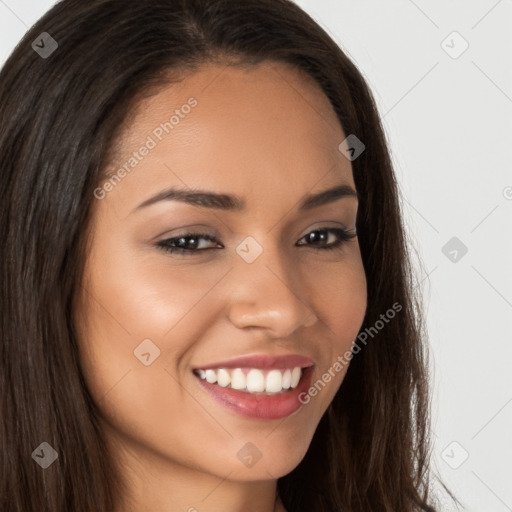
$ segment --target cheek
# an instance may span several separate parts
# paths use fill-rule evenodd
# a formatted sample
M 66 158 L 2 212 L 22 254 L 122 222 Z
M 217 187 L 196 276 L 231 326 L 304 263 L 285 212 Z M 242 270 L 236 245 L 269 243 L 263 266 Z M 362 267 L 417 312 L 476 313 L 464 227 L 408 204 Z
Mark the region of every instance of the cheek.
M 207 336 L 206 330 L 214 323 L 223 300 L 213 289 L 230 268 L 218 265 L 169 264 L 164 257 L 155 258 L 154 249 L 138 251 L 119 240 L 112 232 L 107 236 L 96 236 L 93 250 L 88 259 L 84 282 L 83 307 L 80 350 L 83 371 L 91 393 L 103 409 L 109 409 L 109 414 L 116 414 L 115 409 L 130 415 L 133 410 L 135 415 L 129 423 L 136 425 L 141 418 L 152 418 L 155 425 L 168 425 L 172 418 L 170 404 L 178 404 L 187 401 L 184 391 L 177 382 L 193 378 L 187 372 L 197 341 Z M 169 418 L 162 417 L 169 413 Z
M 363 265 L 358 250 L 342 263 L 320 266 L 315 274 L 317 280 L 312 282 L 310 289 L 312 300 L 312 306 L 322 315 L 322 319 L 332 336 L 332 344 L 340 348 L 350 345 L 357 335 L 363 321 L 367 305 L 367 283 Z
M 217 267 L 206 272 L 198 267 L 189 269 L 184 266 L 166 264 L 165 257 L 155 259 L 154 248 L 137 252 L 133 246 L 126 246 L 121 250 L 113 243 L 110 247 L 103 243 L 97 243 L 98 250 L 90 256 L 88 264 L 88 277 L 86 281 L 88 309 L 87 317 L 90 322 L 94 321 L 96 332 L 95 337 L 109 341 L 102 345 L 111 345 L 113 351 L 130 354 L 145 339 L 149 338 L 159 345 L 162 352 L 170 350 L 172 354 L 177 355 L 186 349 L 187 336 L 175 334 L 185 329 L 190 331 L 188 338 L 193 338 L 194 329 L 200 330 L 200 320 L 208 310 L 204 306 L 204 298 L 222 277 L 225 269 Z M 170 346 L 164 346 L 164 340 L 173 340 Z
M 94 282 L 93 287 L 98 298 L 116 321 L 135 338 L 152 336 L 159 338 L 163 336 L 177 324 L 198 302 L 204 293 L 203 288 L 208 288 L 208 280 L 192 284 L 189 276 L 179 272 L 172 272 L 172 280 L 169 275 L 169 270 L 163 265 L 158 266 L 147 264 L 137 254 L 129 258 L 121 256 L 110 267 L 106 261 L 104 265 L 98 265 L 94 270 Z
M 82 369 L 90 392 L 106 423 L 127 442 L 139 441 L 156 451 L 162 451 L 185 464 L 190 463 L 190 446 L 177 440 L 204 438 L 207 430 L 215 428 L 211 419 L 197 402 L 189 397 L 191 375 L 183 376 L 182 371 L 187 365 L 181 364 L 196 340 L 200 339 L 210 316 L 215 315 L 211 301 L 204 300 L 205 295 L 224 273 L 221 268 L 191 283 L 192 274 L 172 270 L 166 265 L 149 265 L 133 253 L 128 258 L 121 252 L 98 251 L 89 257 L 79 332 Z M 113 258 L 108 260 L 107 253 Z
M 310 288 L 311 304 L 316 310 L 321 321 L 318 332 L 322 339 L 322 348 L 318 359 L 321 363 L 317 367 L 312 380 L 312 385 L 303 399 L 308 403 L 307 407 L 315 410 L 318 417 L 323 414 L 331 402 L 342 383 L 348 369 L 352 356 L 351 351 L 352 345 L 358 334 L 363 322 L 367 305 L 367 284 L 363 265 L 360 257 L 345 260 L 344 264 L 325 266 L 316 273 L 316 284 Z

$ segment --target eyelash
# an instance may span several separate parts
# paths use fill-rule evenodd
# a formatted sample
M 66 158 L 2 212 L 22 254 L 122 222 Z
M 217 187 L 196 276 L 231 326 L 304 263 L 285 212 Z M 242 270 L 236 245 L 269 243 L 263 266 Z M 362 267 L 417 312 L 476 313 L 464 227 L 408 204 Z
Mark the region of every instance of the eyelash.
M 204 239 L 212 242 L 216 242 L 215 238 L 205 233 L 184 233 L 177 236 L 160 241 L 156 245 L 163 250 L 168 252 L 191 255 L 194 253 L 202 252 L 211 249 L 219 249 L 215 247 L 211 247 L 206 249 L 188 249 L 171 245 L 180 239 Z M 319 228 L 314 230 L 313 230 L 303 237 L 301 239 L 306 237 L 312 233 L 324 232 L 333 233 L 338 237 L 338 241 L 325 246 L 316 247 L 317 250 L 332 250 L 341 249 L 344 243 L 356 237 L 356 233 L 351 233 L 347 230 L 343 228 Z M 303 245 L 313 245 L 311 244 L 300 244 Z

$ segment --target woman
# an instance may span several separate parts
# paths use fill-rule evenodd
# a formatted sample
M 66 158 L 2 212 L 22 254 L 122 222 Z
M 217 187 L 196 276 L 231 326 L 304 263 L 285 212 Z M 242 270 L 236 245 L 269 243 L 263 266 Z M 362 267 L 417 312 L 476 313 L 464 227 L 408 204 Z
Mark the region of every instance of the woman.
M 398 511 L 435 510 L 429 491 L 428 395 L 421 320 L 408 261 L 394 174 L 374 101 L 359 71 L 311 17 L 287 0 L 154 0 L 149 3 L 121 0 L 62 0 L 30 30 L 7 61 L 0 75 L 2 282 L 2 510 L 79 511 Z

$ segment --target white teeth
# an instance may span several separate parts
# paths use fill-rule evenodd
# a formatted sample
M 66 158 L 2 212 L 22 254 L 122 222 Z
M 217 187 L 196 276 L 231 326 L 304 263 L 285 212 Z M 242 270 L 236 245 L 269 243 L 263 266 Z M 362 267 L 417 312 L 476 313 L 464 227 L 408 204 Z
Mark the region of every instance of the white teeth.
M 283 375 L 282 384 L 283 389 L 289 389 L 291 385 L 291 372 L 288 368 L 284 373 Z
M 217 380 L 217 374 L 215 370 L 212 370 L 210 369 L 205 371 L 205 377 L 207 382 L 211 383 L 215 383 Z
M 301 376 L 301 370 L 302 369 L 295 367 L 291 373 L 291 387 L 294 388 L 297 386 Z
M 263 392 L 271 394 L 280 393 L 292 388 L 296 388 L 300 380 L 302 374 L 302 370 L 299 366 L 292 369 L 280 369 L 262 370 L 254 368 L 243 370 L 242 368 L 230 369 L 221 368 L 204 370 L 200 369 L 195 371 L 196 375 L 209 383 L 251 393 L 261 393 Z
M 246 377 L 242 370 L 238 368 L 233 371 L 233 372 L 231 376 L 231 387 L 234 389 L 240 390 L 244 390 L 246 387 Z
M 283 377 L 281 371 L 277 370 L 272 370 L 266 375 L 265 386 L 265 390 L 268 392 L 279 392 L 283 389 L 282 384 Z
M 263 392 L 265 389 L 265 378 L 263 374 L 260 370 L 255 369 L 251 369 L 247 375 L 247 380 L 246 385 L 247 391 L 252 392 Z
M 217 384 L 221 386 L 221 387 L 225 387 L 229 385 L 231 381 L 231 379 L 229 373 L 224 369 L 219 369 L 217 372 Z

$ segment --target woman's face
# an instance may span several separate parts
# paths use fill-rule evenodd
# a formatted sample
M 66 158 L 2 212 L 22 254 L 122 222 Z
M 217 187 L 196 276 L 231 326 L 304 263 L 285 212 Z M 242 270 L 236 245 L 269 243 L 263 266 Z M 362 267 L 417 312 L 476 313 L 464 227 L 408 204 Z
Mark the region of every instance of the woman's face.
M 329 102 L 317 86 L 287 65 L 266 63 L 249 69 L 209 65 L 144 101 L 124 133 L 121 154 L 111 169 L 117 176 L 99 185 L 94 198 L 90 252 L 86 261 L 79 325 L 80 354 L 87 384 L 101 412 L 105 430 L 128 465 L 198 472 L 238 481 L 275 479 L 288 473 L 303 459 L 318 423 L 341 384 L 347 368 L 334 365 L 351 346 L 361 326 L 366 308 L 366 282 L 357 237 L 343 240 L 343 230 L 354 234 L 358 202 L 347 190 L 355 190 L 350 161 L 337 148 L 346 137 Z M 178 194 L 200 191 L 209 195 L 186 200 Z M 341 193 L 317 195 L 336 186 Z M 318 381 L 315 394 L 307 392 Z

